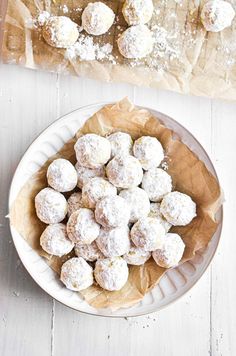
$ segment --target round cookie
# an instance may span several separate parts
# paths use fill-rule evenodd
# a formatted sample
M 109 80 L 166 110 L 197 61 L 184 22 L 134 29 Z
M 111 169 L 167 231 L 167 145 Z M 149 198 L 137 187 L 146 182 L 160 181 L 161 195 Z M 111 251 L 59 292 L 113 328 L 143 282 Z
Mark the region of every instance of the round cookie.
M 72 190 L 76 187 L 77 183 L 77 173 L 74 167 L 71 163 L 71 162 L 65 159 L 60 158 L 55 160 L 48 166 L 47 173 L 47 177 L 48 185 L 52 187 L 54 189 L 60 192 L 68 192 Z
M 107 138 L 109 141 L 111 145 L 111 156 L 112 158 L 118 155 L 132 155 L 133 140 L 129 134 L 122 132 L 116 132 L 107 136 Z
M 116 156 L 107 164 L 106 171 L 108 179 L 115 187 L 126 189 L 131 188 L 137 186 L 141 183 L 143 175 L 142 167 L 138 160 L 134 157 L 130 155 L 124 156 Z
M 145 24 L 150 21 L 152 16 L 153 12 L 154 9 L 152 0 L 126 0 L 124 3 L 122 10 L 123 16 L 130 27 L 132 25 Z
M 152 168 L 158 167 L 163 159 L 164 159 L 164 153 L 163 148 L 160 142 L 154 137 L 147 136 L 143 136 L 138 139 L 134 142 L 133 150 L 134 156 L 138 159 L 142 166 L 143 170 L 148 170 Z
M 64 196 L 60 193 L 51 188 L 44 188 L 36 195 L 35 200 L 35 205 L 36 213 L 39 219 L 43 222 L 47 224 L 53 224 L 61 222 L 66 216 L 67 212 L 67 202 Z
M 158 265 L 162 267 L 167 268 L 173 267 L 177 265 L 181 259 L 183 255 L 185 247 L 185 245 L 181 238 L 178 234 L 172 233 L 167 233 L 163 247 L 152 252 L 153 259 L 154 259 L 157 264 Z
M 60 278 L 67 288 L 73 291 L 78 291 L 83 290 L 87 288 L 93 284 L 93 270 L 92 268 L 83 258 L 79 257 L 75 257 L 68 260 L 62 265 Z
M 196 215 L 196 205 L 194 201 L 187 195 L 176 191 L 166 194 L 161 202 L 160 209 L 161 213 L 169 223 L 175 226 L 184 226 L 190 223 Z
M 129 189 L 123 190 L 119 193 L 119 197 L 120 196 L 126 200 L 129 205 L 131 210 L 129 223 L 134 223 L 141 218 L 147 216 L 150 210 L 150 202 L 147 193 L 142 189 L 138 187 L 134 187 Z
M 87 134 L 80 137 L 77 141 L 74 146 L 75 151 L 77 160 L 79 165 L 89 168 L 98 168 L 107 163 L 110 158 L 111 152 L 111 146 L 109 141 L 105 138 L 95 134 Z
M 99 177 L 96 177 L 91 179 L 83 186 L 82 191 L 82 200 L 85 207 L 93 209 L 95 208 L 97 202 L 107 196 L 115 196 L 117 193 L 117 189 L 111 183 L 104 179 Z
M 82 26 L 85 31 L 89 34 L 97 36 L 104 34 L 107 32 L 114 22 L 115 16 L 114 12 L 108 6 L 101 2 L 95 2 L 93 3 L 89 3 L 85 8 L 82 14 Z
M 97 177 L 105 178 L 105 167 L 103 166 L 96 168 L 89 168 L 81 166 L 77 162 L 75 166 L 76 172 L 77 170 L 78 180 L 77 185 L 81 190 L 85 184 L 91 179 Z
M 153 251 L 159 248 L 162 248 L 164 241 L 165 235 L 165 231 L 163 226 L 159 223 L 157 219 L 148 217 L 146 217 L 137 221 L 133 226 L 131 230 L 131 239 L 135 245 L 136 246 L 145 250 L 146 251 Z
M 213 32 L 217 32 L 221 31 L 230 26 L 235 15 L 235 12 L 232 6 L 229 2 L 221 0 L 211 0 L 206 2 L 203 6 L 201 13 L 201 19 L 202 23 L 207 31 Z
M 76 192 L 72 194 L 71 194 L 67 201 L 68 205 L 68 216 L 69 218 L 71 214 L 77 210 L 83 207 L 82 200 L 82 193 L 80 192 Z
M 97 246 L 96 241 L 93 241 L 91 244 L 81 245 L 76 244 L 74 249 L 75 251 L 76 256 L 84 258 L 86 261 L 93 262 L 99 259 L 104 258 L 104 256 Z
M 74 245 L 68 238 L 66 229 L 66 225 L 65 225 L 61 223 L 56 223 L 58 224 L 52 224 L 46 227 L 46 228 L 43 232 L 40 237 L 40 244 L 44 251 L 45 251 L 49 254 L 61 257 L 62 256 L 69 253 L 73 249 Z
M 144 173 L 143 179 L 142 182 L 142 187 L 146 192 L 150 200 L 154 202 L 160 202 L 167 193 L 171 192 L 172 188 L 172 180 L 170 175 L 162 169 L 160 168 L 152 168 Z
M 151 252 L 147 251 L 144 250 L 144 249 L 137 247 L 136 246 L 132 244 L 128 253 L 126 253 L 123 257 L 126 262 L 131 265 L 143 265 L 151 256 Z
M 93 211 L 89 209 L 83 208 L 80 209 L 75 211 L 70 217 L 67 224 L 67 231 L 69 239 L 75 243 L 80 245 L 89 244 L 91 243 L 98 237 L 99 233 L 100 227 L 95 220 Z
M 111 258 L 101 259 L 96 262 L 94 273 L 95 279 L 98 284 L 104 289 L 111 291 L 120 290 L 124 286 L 128 279 L 129 270 L 127 264 L 122 257 L 113 257 Z
M 99 248 L 106 257 L 115 257 L 120 256 L 128 252 L 130 247 L 129 230 L 130 229 L 126 226 L 121 226 L 123 227 L 109 228 L 111 229 L 105 228 L 101 228 L 100 231 L 98 238 L 97 237 L 96 242 Z

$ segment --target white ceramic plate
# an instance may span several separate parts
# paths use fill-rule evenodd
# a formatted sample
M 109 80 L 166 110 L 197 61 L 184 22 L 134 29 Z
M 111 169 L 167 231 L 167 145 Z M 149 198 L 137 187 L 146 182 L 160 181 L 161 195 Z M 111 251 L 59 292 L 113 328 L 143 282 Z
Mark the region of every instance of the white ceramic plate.
M 130 308 L 125 308 L 114 311 L 107 309 L 102 309 L 98 310 L 91 307 L 82 299 L 78 293 L 70 291 L 63 286 L 58 277 L 48 266 L 43 258 L 36 253 L 31 248 L 14 228 L 11 225 L 11 231 L 14 243 L 20 258 L 25 267 L 38 285 L 54 298 L 66 305 L 79 311 L 96 315 L 123 317 L 130 317 L 150 313 L 162 309 L 182 296 L 198 281 L 206 269 L 215 253 L 220 237 L 222 221 L 222 207 L 218 213 L 219 226 L 214 236 L 209 244 L 204 250 L 198 251 L 194 259 L 168 271 L 163 277 L 158 285 L 149 293 L 145 297 L 141 302 Z M 24 183 L 44 164 L 46 160 L 57 152 L 76 132 L 84 123 L 88 118 L 107 103 L 101 103 L 84 107 L 70 113 L 58 120 L 41 133 L 39 137 L 32 143 L 22 158 L 17 168 L 12 181 L 9 197 L 9 209 L 17 196 Z M 182 126 L 172 119 L 154 110 L 148 108 L 153 114 L 163 121 L 166 126 L 172 129 L 191 150 L 195 152 L 213 174 L 217 178 L 214 168 L 208 156 L 202 147 L 194 137 Z

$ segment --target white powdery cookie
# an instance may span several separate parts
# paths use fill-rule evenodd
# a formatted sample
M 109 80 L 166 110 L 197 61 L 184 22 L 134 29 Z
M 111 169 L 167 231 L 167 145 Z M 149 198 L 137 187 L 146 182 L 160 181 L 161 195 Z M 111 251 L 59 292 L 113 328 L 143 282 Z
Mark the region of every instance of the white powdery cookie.
M 109 196 L 102 199 L 96 204 L 95 215 L 96 221 L 104 227 L 110 228 L 115 227 L 126 225 L 128 224 L 130 217 L 130 208 L 126 201 L 122 197 L 118 196 Z
M 74 249 L 75 251 L 76 256 L 84 258 L 86 261 L 93 262 L 97 260 L 105 257 L 99 249 L 96 243 L 96 241 L 93 241 L 91 244 L 81 245 L 76 244 Z
M 165 229 L 157 219 L 148 217 L 146 217 L 137 221 L 133 226 L 131 230 L 131 239 L 135 246 L 139 247 L 145 250 L 146 251 L 153 251 L 157 249 L 162 247 L 164 243 L 165 233 Z
M 154 42 L 153 38 L 152 33 L 146 25 L 135 25 L 137 26 L 132 26 L 125 30 L 120 36 L 117 41 L 118 48 L 122 56 L 129 59 L 139 59 L 145 57 L 152 52 Z
M 153 259 L 154 259 L 157 264 L 158 265 L 162 267 L 167 268 L 177 266 L 183 255 L 185 247 L 185 245 L 181 238 L 178 234 L 172 233 L 167 233 L 165 239 L 164 245 L 162 249 L 158 249 L 152 252 Z
M 143 171 L 140 162 L 134 157 L 130 155 L 124 156 L 116 156 L 107 164 L 106 171 L 108 179 L 115 187 L 126 189 L 131 188 L 137 186 L 141 183 L 143 175 Z
M 105 138 L 95 134 L 86 134 L 78 139 L 74 146 L 75 151 L 77 160 L 79 165 L 89 168 L 98 168 L 107 163 L 110 158 L 111 154 L 111 146 L 109 141 Z
M 119 197 L 120 196 L 126 200 L 126 201 L 129 205 L 131 210 L 130 218 L 129 222 L 132 223 L 136 222 L 138 220 L 143 217 L 147 216 L 150 210 L 150 202 L 147 193 L 142 189 L 138 187 L 134 187 L 129 189 L 123 190 L 119 193 Z
M 158 167 L 163 159 L 164 159 L 164 151 L 162 146 L 160 142 L 154 137 L 146 136 L 142 136 L 134 142 L 133 150 L 134 156 L 138 159 L 142 166 L 143 170 L 148 170 L 152 168 Z
M 39 219 L 43 222 L 47 224 L 52 224 L 61 222 L 66 217 L 67 211 L 67 202 L 64 196 L 60 193 L 51 188 L 44 188 L 36 195 L 35 200 L 35 205 L 36 213 Z
M 44 251 L 45 251 L 49 254 L 61 257 L 62 256 L 69 253 L 73 249 L 74 245 L 71 240 L 70 241 L 67 235 L 66 227 L 67 226 L 61 223 L 56 223 L 58 224 L 52 224 L 46 227 L 46 228 L 43 232 L 40 237 L 40 244 Z
M 151 203 L 150 206 L 150 211 L 148 215 L 149 217 L 156 218 L 163 226 L 166 232 L 168 232 L 170 229 L 172 225 L 164 218 L 160 211 L 160 203 Z
M 132 244 L 128 253 L 126 253 L 123 257 L 126 262 L 131 265 L 143 265 L 151 256 L 151 252 L 147 251 L 144 250 L 144 249 L 137 247 L 136 246 Z
M 83 290 L 87 288 L 93 284 L 93 270 L 92 268 L 83 258 L 79 257 L 75 257 L 73 258 L 72 258 L 67 261 L 62 265 L 60 278 L 67 288 L 73 291 L 79 291 Z
M 76 170 L 72 164 L 71 163 L 71 162 L 65 159 L 60 158 L 55 160 L 48 166 L 47 173 L 47 177 L 48 185 L 52 187 L 54 189 L 60 192 L 67 192 L 71 191 L 76 187 L 77 183 L 77 174 Z
M 233 19 L 235 16 L 235 12 L 232 6 L 229 2 L 221 0 L 210 0 L 205 3 L 202 9 L 201 14 L 201 20 L 206 30 L 212 32 L 218 32 L 230 26 L 231 26 Z
M 83 207 L 84 207 L 82 203 L 82 193 L 80 192 L 76 192 L 72 194 L 71 194 L 67 201 L 68 205 L 68 216 L 69 218 L 71 214 L 77 210 Z
M 128 279 L 129 270 L 126 262 L 123 258 L 119 257 L 113 257 L 111 258 L 102 259 L 97 261 L 95 267 L 94 274 L 96 282 L 104 289 L 111 291 L 120 290 L 124 286 Z
M 81 166 L 80 166 L 77 161 L 75 168 L 77 172 L 78 177 L 78 181 L 77 184 L 80 189 L 92 178 L 96 177 L 100 177 L 104 178 L 105 176 L 105 167 L 103 166 L 96 168 L 89 168 Z
M 172 180 L 170 175 L 162 169 L 160 168 L 152 168 L 144 173 L 143 179 L 142 182 L 142 187 L 146 192 L 150 200 L 154 202 L 160 202 L 167 193 L 171 192 L 172 188 Z
M 82 200 L 85 207 L 93 209 L 95 208 L 97 202 L 107 196 L 114 196 L 117 194 L 117 190 L 115 186 L 114 186 L 108 181 L 104 179 L 99 177 L 96 177 L 91 179 L 83 186 L 82 191 Z
M 80 209 L 75 211 L 70 217 L 67 224 L 67 231 L 69 239 L 75 243 L 80 245 L 89 244 L 91 243 L 98 237 L 99 233 L 100 227 L 95 220 L 94 213 L 91 209 L 82 208 Z
M 122 10 L 123 15 L 128 25 L 132 25 L 145 24 L 150 21 L 153 13 L 153 9 L 154 9 L 152 0 L 126 0 L 124 3 Z
M 132 155 L 133 140 L 129 134 L 122 132 L 116 132 L 107 136 L 107 138 L 109 141 L 111 145 L 111 156 L 112 158 L 118 155 Z
M 160 209 L 161 213 L 165 218 L 168 222 L 175 226 L 184 226 L 190 223 L 196 215 L 196 205 L 194 201 L 187 195 L 176 191 L 166 194 L 161 202 Z
M 126 225 L 121 227 L 113 228 L 101 228 L 100 231 L 98 238 L 97 237 L 96 242 L 99 248 L 106 257 L 114 257 L 121 256 L 129 251 L 130 247 L 129 229 Z
M 95 2 L 93 3 L 89 3 L 84 10 L 82 14 L 82 26 L 85 31 L 90 34 L 98 36 L 103 34 L 107 32 L 114 22 L 115 16 L 114 12 L 108 6 L 101 2 Z
M 75 44 L 79 36 L 78 25 L 72 21 L 69 17 L 61 16 L 51 16 L 45 23 L 42 29 L 42 34 L 45 41 L 51 46 L 59 48 L 67 48 Z

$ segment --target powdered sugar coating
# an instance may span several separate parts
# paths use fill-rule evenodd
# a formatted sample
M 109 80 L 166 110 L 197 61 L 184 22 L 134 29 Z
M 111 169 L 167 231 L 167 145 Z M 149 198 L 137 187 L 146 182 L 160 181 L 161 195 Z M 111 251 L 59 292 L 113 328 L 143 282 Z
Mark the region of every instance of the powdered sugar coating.
M 60 192 L 67 192 L 72 190 L 76 187 L 77 183 L 77 173 L 74 167 L 71 163 L 71 162 L 65 159 L 60 158 L 55 160 L 48 166 L 47 173 L 47 175 L 48 185 Z
M 123 256 L 124 260 L 129 264 L 134 265 L 141 265 L 145 263 L 151 256 L 151 252 L 147 251 L 144 250 L 144 249 L 137 247 L 136 246 L 132 244 L 130 248 L 129 252 L 124 255 Z
M 152 35 L 152 33 L 146 25 L 135 25 L 137 26 L 132 26 L 125 30 L 120 36 L 117 41 L 119 51 L 120 51 L 121 55 L 128 59 L 143 58 L 152 52 L 153 48 L 154 42 Z
M 108 228 L 121 226 L 126 225 L 127 225 L 130 218 L 130 208 L 126 201 L 122 197 L 118 196 L 107 196 L 99 201 L 96 205 L 95 214 L 96 221 L 104 227 L 109 227 Z
M 160 142 L 154 137 L 146 136 L 142 136 L 134 142 L 133 150 L 134 156 L 138 159 L 142 166 L 143 170 L 148 170 L 152 168 L 158 167 L 163 159 L 164 159 L 164 153 L 163 148 Z
M 91 179 L 83 186 L 82 191 L 82 200 L 85 207 L 93 209 L 95 208 L 97 202 L 107 196 L 113 196 L 117 194 L 117 189 L 111 183 L 104 179 L 99 177 L 96 177 Z
M 68 216 L 69 218 L 71 214 L 77 210 L 83 207 L 82 198 L 82 193 L 80 192 L 75 192 L 69 197 L 67 201 L 68 205 Z
M 92 210 L 84 208 L 75 211 L 70 217 L 67 224 L 67 231 L 69 239 L 75 243 L 82 245 L 91 243 L 98 237 L 99 233 L 100 227 L 95 220 L 94 214 Z
M 109 141 L 105 138 L 95 134 L 86 134 L 78 139 L 74 147 L 76 155 L 77 160 L 79 165 L 89 168 L 97 168 L 107 163 L 110 158 L 111 152 L 111 146 Z
M 168 233 L 165 238 L 164 247 L 163 245 L 162 249 L 158 249 L 152 252 L 153 259 L 154 259 L 157 264 L 158 265 L 162 267 L 167 268 L 173 267 L 177 265 L 181 259 L 183 255 L 185 247 L 185 245 L 181 238 L 178 234 L 172 233 Z
M 104 258 L 104 256 L 97 246 L 96 241 L 93 241 L 91 244 L 81 245 L 76 244 L 75 247 L 75 252 L 76 256 L 81 257 L 88 261 L 93 262 L 99 259 Z
M 120 290 L 124 286 L 127 281 L 129 272 L 128 267 L 126 262 L 123 258 L 119 257 L 114 257 L 110 258 L 102 259 L 96 262 L 94 273 L 95 278 L 98 284 L 104 289 L 111 291 Z
M 111 145 L 111 157 L 113 157 L 117 155 L 132 155 L 133 140 L 129 134 L 122 132 L 116 132 L 112 134 L 111 134 L 108 136 L 107 137 Z
M 96 2 L 92 3 L 89 3 L 84 10 L 82 14 L 82 26 L 87 33 L 98 36 L 103 34 L 107 32 L 114 22 L 115 16 L 114 12 L 108 6 L 101 2 Z
M 206 2 L 203 6 L 201 13 L 201 20 L 204 26 L 207 31 L 216 32 L 222 31 L 224 29 L 230 26 L 235 15 L 235 12 L 232 6 L 229 2 L 220 0 L 211 0 Z
M 133 226 L 131 230 L 131 238 L 135 246 L 139 247 L 145 250 L 146 251 L 153 251 L 157 249 L 162 247 L 164 243 L 165 234 L 165 230 L 164 228 L 157 219 L 148 217 L 146 217 L 137 221 Z
M 130 218 L 129 222 L 133 223 L 140 219 L 141 218 L 147 216 L 150 210 L 150 202 L 147 193 L 142 189 L 138 187 L 134 187 L 129 189 L 123 190 L 118 195 L 125 199 L 128 204 L 129 204 L 131 211 Z
M 172 188 L 172 180 L 170 175 L 162 169 L 160 168 L 152 168 L 144 173 L 143 179 L 142 182 L 142 187 L 146 192 L 150 200 L 154 202 L 160 202 L 167 193 L 171 192 Z
M 68 238 L 66 229 L 66 225 L 65 225 L 61 223 L 56 223 L 58 224 L 52 224 L 46 227 L 46 229 L 45 229 L 40 237 L 40 244 L 44 251 L 45 251 L 49 254 L 61 257 L 62 256 L 69 253 L 73 249 L 74 245 Z
M 143 175 L 142 167 L 138 160 L 135 157 L 128 155 L 124 156 L 115 156 L 108 164 L 106 168 L 107 177 L 112 184 L 119 188 L 128 189 L 137 186 L 141 183 Z
M 93 284 L 93 270 L 92 268 L 83 258 L 79 257 L 75 257 L 73 258 L 72 258 L 67 261 L 62 265 L 60 278 L 67 288 L 73 291 L 78 291 L 83 290 L 87 288 Z
M 46 42 L 51 46 L 59 48 L 66 48 L 74 45 L 77 40 L 79 36 L 78 25 L 72 21 L 69 17 L 61 16 L 51 16 L 45 23 L 42 30 L 42 34 Z
M 123 15 L 128 25 L 133 25 L 144 24 L 150 21 L 151 18 L 153 13 L 153 4 L 152 0 L 126 0 L 124 3 L 122 10 Z
M 100 177 L 104 178 L 105 176 L 105 167 L 103 166 L 96 168 L 89 168 L 81 166 L 77 162 L 75 166 L 77 173 L 78 177 L 78 181 L 77 184 L 80 189 L 82 189 L 83 185 L 87 183 L 90 179 L 96 177 Z
M 36 213 L 39 219 L 43 222 L 47 224 L 53 224 L 61 222 L 66 216 L 67 212 L 67 202 L 64 196 L 60 193 L 51 188 L 44 188 L 36 195 L 35 200 L 35 205 Z
M 130 247 L 129 230 L 130 229 L 126 226 L 121 226 L 123 227 L 111 228 L 101 228 L 100 231 L 98 238 L 97 237 L 96 242 L 99 248 L 106 257 L 113 257 L 120 256 L 128 252 Z
M 190 223 L 196 215 L 196 205 L 188 195 L 175 191 L 174 192 L 168 193 L 163 199 L 161 203 L 160 208 L 161 213 L 165 218 L 168 222 L 175 226 L 184 226 Z
M 168 232 L 170 229 L 172 225 L 164 218 L 160 211 L 160 203 L 151 203 L 150 206 L 150 211 L 148 216 L 154 218 L 156 218 L 163 226 L 166 232 Z

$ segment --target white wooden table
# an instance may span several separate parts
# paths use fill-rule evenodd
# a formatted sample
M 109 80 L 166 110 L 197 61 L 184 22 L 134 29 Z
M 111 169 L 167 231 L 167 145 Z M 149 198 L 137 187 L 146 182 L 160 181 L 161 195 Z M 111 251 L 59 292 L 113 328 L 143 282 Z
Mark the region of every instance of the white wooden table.
M 69 356 L 73 355 L 90 356 L 133 356 L 156 355 L 160 356 L 199 355 L 230 356 L 236 355 L 236 291 L 235 282 L 236 260 L 236 239 L 234 235 L 234 224 L 236 217 L 236 103 L 225 102 L 135 87 L 123 84 L 118 85 L 102 83 L 91 80 L 60 76 L 56 74 L 32 71 L 17 67 L 2 65 L 0 69 L 0 248 L 0 356 Z M 209 269 L 193 289 L 182 299 L 161 312 L 142 317 L 127 319 L 111 319 L 85 315 L 74 311 L 56 302 L 37 286 L 21 264 L 11 239 L 6 215 L 8 211 L 7 204 L 9 186 L 15 169 L 26 148 L 41 131 L 60 116 L 83 105 L 106 100 L 118 100 L 127 96 L 139 105 L 150 106 L 175 118 L 196 136 L 210 155 L 217 170 L 225 193 L 224 222 L 222 238 L 216 255 Z

